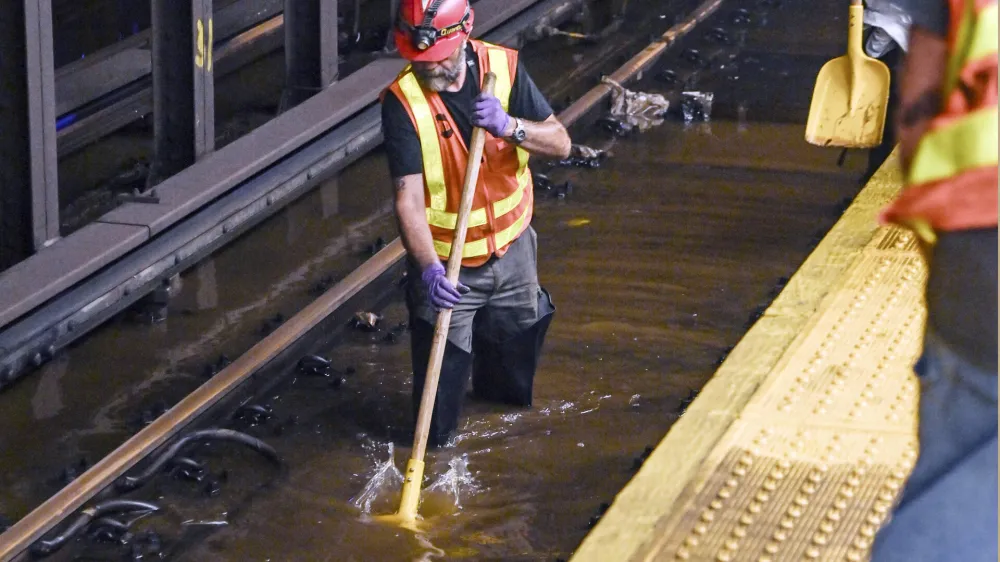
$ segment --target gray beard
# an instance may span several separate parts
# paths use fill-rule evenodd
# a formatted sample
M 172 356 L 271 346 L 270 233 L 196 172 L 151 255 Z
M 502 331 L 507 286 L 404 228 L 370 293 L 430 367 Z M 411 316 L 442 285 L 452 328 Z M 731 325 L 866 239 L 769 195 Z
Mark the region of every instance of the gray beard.
M 467 56 L 464 47 L 460 52 L 459 63 L 455 65 L 452 71 L 446 71 L 441 74 L 431 75 L 425 74 L 414 68 L 414 74 L 420 84 L 427 89 L 436 92 L 441 92 L 457 82 L 466 63 Z

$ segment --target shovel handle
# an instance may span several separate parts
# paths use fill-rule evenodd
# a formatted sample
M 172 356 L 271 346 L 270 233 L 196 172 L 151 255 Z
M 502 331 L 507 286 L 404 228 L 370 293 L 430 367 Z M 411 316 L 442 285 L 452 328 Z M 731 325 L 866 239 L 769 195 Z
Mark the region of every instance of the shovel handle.
M 864 9 L 861 0 L 852 0 L 849 10 L 848 49 L 848 55 L 852 62 L 855 66 L 862 61 L 868 58 L 865 54 L 863 48 L 863 19 Z M 860 69 L 855 67 L 852 71 L 853 75 L 852 80 L 856 79 Z
M 414 444 L 411 458 L 422 461 L 425 455 L 430 425 L 450 323 L 452 309 L 444 309 L 438 313 L 415 431 Z M 486 131 L 476 126 L 472 133 L 469 154 L 451 249 L 446 270 L 447 279 L 455 286 L 458 281 L 470 213 L 476 186 L 478 182 Z M 496 78 L 495 73 L 487 72 L 485 76 L 482 91 L 492 95 L 494 90 Z

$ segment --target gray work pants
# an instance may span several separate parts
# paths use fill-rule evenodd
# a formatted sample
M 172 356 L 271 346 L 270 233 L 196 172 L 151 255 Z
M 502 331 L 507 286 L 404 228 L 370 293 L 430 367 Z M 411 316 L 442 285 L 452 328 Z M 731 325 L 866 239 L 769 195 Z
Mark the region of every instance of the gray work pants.
M 474 369 L 473 389 L 482 399 L 523 406 L 531 405 L 533 379 L 542 342 L 555 307 L 539 286 L 537 277 L 536 234 L 530 226 L 509 248 L 502 258 L 494 257 L 480 267 L 461 269 L 459 281 L 470 288 L 454 308 L 439 379 L 428 443 L 433 447 L 445 444 L 455 434 L 470 372 Z M 414 375 L 413 396 L 414 415 L 418 413 L 437 315 L 420 280 L 420 272 L 411 264 L 407 301 L 411 318 L 411 348 Z M 480 365 L 473 367 L 474 346 L 476 360 Z
M 461 267 L 459 281 L 469 287 L 469 291 L 453 309 L 448 338 L 453 345 L 465 352 L 472 352 L 473 321 L 478 311 L 488 309 L 491 329 L 501 334 L 513 335 L 530 328 L 538 321 L 538 303 L 540 290 L 537 273 L 537 235 L 530 225 L 511 245 L 502 258 L 493 257 L 481 267 Z M 437 322 L 437 312 L 432 305 L 420 280 L 420 272 L 411 262 L 409 275 L 412 280 L 406 297 L 411 316 L 433 325 Z

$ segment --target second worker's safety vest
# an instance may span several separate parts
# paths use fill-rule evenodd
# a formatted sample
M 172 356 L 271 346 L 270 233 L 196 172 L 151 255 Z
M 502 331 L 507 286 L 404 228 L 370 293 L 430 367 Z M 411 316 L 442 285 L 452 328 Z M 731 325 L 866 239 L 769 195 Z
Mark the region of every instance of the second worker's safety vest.
M 907 186 L 898 199 L 883 212 L 882 220 L 910 227 L 927 244 L 936 242 L 936 232 L 941 232 L 996 227 L 998 220 L 998 69 L 998 16 L 996 0 L 950 0 L 949 57 L 944 86 L 942 107 L 919 142 L 908 173 Z
M 421 145 L 425 191 L 426 215 L 434 241 L 435 250 L 440 258 L 447 259 L 450 254 L 468 156 L 468 148 L 452 117 L 438 94 L 422 88 L 408 66 L 388 89 L 400 99 L 416 129 Z M 492 255 L 503 256 L 510 244 L 529 226 L 533 208 L 533 184 L 528 165 L 529 153 L 512 143 L 487 135 L 484 150 L 484 159 L 474 197 L 463 254 L 462 266 L 473 267 L 484 264 Z M 491 70 L 496 76 L 495 95 L 507 112 L 517 65 L 517 51 L 475 40 L 469 41 L 478 58 L 481 80 Z

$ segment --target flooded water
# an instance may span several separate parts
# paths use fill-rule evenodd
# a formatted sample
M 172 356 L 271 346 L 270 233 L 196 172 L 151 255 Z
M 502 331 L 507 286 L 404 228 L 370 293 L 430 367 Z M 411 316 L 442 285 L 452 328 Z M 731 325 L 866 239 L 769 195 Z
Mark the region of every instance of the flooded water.
M 685 122 L 679 104 L 664 123 L 643 133 L 618 138 L 596 126 L 574 132 L 574 141 L 610 152 L 602 168 L 536 168 L 560 188 L 538 190 L 535 226 L 539 236 L 539 275 L 558 307 L 536 381 L 534 407 L 516 410 L 468 400 L 455 445 L 428 454 L 421 533 L 415 533 L 371 521 L 370 515 L 394 512 L 411 438 L 409 345 L 401 325 L 407 318 L 400 294 L 385 306 L 377 332 L 353 331 L 329 347 L 313 350 L 334 361 L 335 377 L 300 376 L 261 400 L 271 413 L 261 424 L 232 423 L 274 446 L 286 461 L 279 471 L 253 453 L 227 446 L 197 447 L 189 455 L 207 466 L 210 477 L 197 483 L 161 476 L 132 496 L 161 502 L 167 509 L 136 524 L 136 529 L 156 531 L 161 556 L 171 560 L 553 560 L 568 557 L 641 463 L 644 450 L 657 443 L 728 352 L 857 192 L 865 155 L 851 153 L 839 167 L 836 153 L 808 146 L 801 138 L 812 78 L 821 63 L 842 49 L 836 10 L 801 0 L 782 4 L 729 1 L 703 29 L 726 28 L 731 43 L 720 46 L 697 33 L 675 49 L 635 88 L 661 93 L 678 105 L 684 91 L 713 91 L 710 119 Z M 118 443 L 159 400 L 169 405 L 203 381 L 203 369 L 224 353 L 233 357 L 253 343 L 277 313 L 288 317 L 308 302 L 316 285 L 338 279 L 362 261 L 373 241 L 395 237 L 383 154 L 375 153 L 183 276 L 167 322 L 146 328 L 118 319 L 3 396 L 5 432 L 0 438 L 0 511 L 15 518 L 58 488 L 59 473 L 85 456 L 92 461 Z M 65 553 L 97 559 L 121 555 L 121 546 L 81 542 Z M 544 77 L 555 64 L 542 43 L 525 48 L 524 59 Z M 689 47 L 711 62 L 700 68 L 684 54 Z

